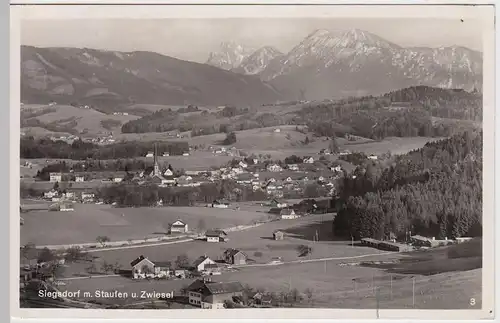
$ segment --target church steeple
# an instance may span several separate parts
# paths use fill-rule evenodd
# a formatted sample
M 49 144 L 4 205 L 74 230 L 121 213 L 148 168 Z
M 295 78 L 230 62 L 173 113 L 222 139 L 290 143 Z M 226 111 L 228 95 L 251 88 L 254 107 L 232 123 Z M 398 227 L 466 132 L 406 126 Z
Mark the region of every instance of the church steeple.
M 157 158 L 157 146 L 155 142 L 154 147 L 154 175 L 156 176 L 160 175 L 160 171 Z

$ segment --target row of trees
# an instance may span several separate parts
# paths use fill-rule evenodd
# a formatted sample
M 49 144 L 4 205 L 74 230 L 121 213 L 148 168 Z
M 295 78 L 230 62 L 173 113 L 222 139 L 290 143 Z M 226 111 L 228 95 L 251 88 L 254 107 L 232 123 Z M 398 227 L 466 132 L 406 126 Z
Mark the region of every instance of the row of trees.
M 340 181 L 339 193 L 336 202 L 340 209 L 334 223 L 334 231 L 339 235 L 352 236 L 356 238 L 369 237 L 382 239 L 393 233 L 402 237 L 408 232 L 439 237 L 480 236 L 482 219 L 482 132 L 468 132 L 448 139 L 430 143 L 421 149 L 396 157 L 394 164 L 385 169 L 381 164 L 372 163 L 365 167 L 355 169 L 356 178 L 346 176 Z
M 154 143 L 152 142 L 134 141 L 117 143 L 103 146 L 85 142 L 79 139 L 70 144 L 63 141 L 54 141 L 47 139 L 40 139 L 36 140 L 32 137 L 26 137 L 21 139 L 20 146 L 20 156 L 27 159 L 38 158 L 46 158 L 69 159 L 77 160 L 92 159 L 99 160 L 132 158 L 144 156 L 153 149 Z M 185 152 L 189 151 L 189 146 L 187 142 L 163 142 L 157 142 L 157 148 L 159 152 L 169 153 L 171 155 L 181 155 Z
M 116 202 L 119 206 L 127 207 L 150 206 L 155 206 L 160 199 L 164 205 L 179 206 L 189 206 L 198 203 L 210 203 L 217 199 L 225 199 L 235 201 L 248 201 L 263 200 L 267 198 L 266 193 L 261 191 L 253 191 L 250 187 L 238 185 L 234 181 L 228 180 L 224 180 L 216 183 L 209 183 L 203 184 L 198 187 L 160 187 L 156 185 L 138 185 L 125 183 L 121 184 L 103 187 L 98 190 L 97 196 L 103 199 L 105 203 L 112 203 Z

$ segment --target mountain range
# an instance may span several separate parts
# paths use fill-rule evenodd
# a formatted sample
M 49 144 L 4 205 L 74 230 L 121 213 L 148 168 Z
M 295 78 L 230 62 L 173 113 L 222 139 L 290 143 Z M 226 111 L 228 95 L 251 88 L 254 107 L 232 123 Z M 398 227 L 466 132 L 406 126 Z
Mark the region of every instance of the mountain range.
M 265 50 L 268 46 L 261 48 L 231 64 L 231 71 L 244 74 L 257 74 L 262 80 L 271 84 L 286 96 L 309 100 L 331 98 L 342 96 L 378 94 L 398 88 L 416 85 L 423 85 L 447 88 L 459 88 L 467 90 L 482 89 L 482 53 L 464 47 L 456 46 L 433 48 L 419 47 L 407 48 L 397 45 L 369 32 L 357 29 L 342 31 L 332 31 L 322 29 L 314 31 L 284 55 L 277 50 Z M 212 61 L 206 63 L 222 67 Z M 226 49 L 221 48 L 221 54 Z M 239 48 L 246 48 L 240 44 Z
M 129 52 L 107 51 L 83 48 L 40 48 L 28 46 L 21 46 L 21 99 L 23 103 L 48 103 L 52 101 L 63 104 L 70 104 L 91 105 L 102 110 L 111 110 L 122 105 L 137 103 L 165 105 L 247 105 L 267 103 L 282 99 L 281 95 L 269 84 L 261 81 L 257 76 L 238 74 L 208 65 L 181 60 L 151 52 Z
M 256 49 L 232 42 L 222 42 L 219 51 L 210 53 L 205 64 L 186 61 L 151 52 L 139 51 L 130 53 L 82 48 L 43 48 L 21 46 L 21 98 L 24 103 L 42 103 L 54 100 L 63 103 L 93 104 L 103 107 L 135 103 L 174 105 L 257 105 L 286 100 L 312 100 L 335 99 L 348 96 L 375 95 L 410 86 L 419 85 L 470 90 L 482 90 L 482 53 L 460 46 L 434 48 L 418 47 L 402 47 L 366 31 L 353 29 L 342 31 L 316 30 L 285 54 L 271 45 Z

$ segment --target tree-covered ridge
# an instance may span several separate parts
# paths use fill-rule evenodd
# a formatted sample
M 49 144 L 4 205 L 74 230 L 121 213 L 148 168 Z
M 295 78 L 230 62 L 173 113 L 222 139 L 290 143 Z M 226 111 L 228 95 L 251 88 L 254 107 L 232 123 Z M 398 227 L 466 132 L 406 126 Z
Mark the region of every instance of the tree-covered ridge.
M 401 236 L 411 233 L 444 238 L 481 235 L 482 211 L 482 132 L 467 132 L 445 140 L 429 143 L 423 148 L 395 158 L 391 166 L 383 169 L 376 163 L 370 163 L 355 170 L 355 176 L 346 176 L 341 183 L 338 200 L 339 211 L 334 223 L 335 233 L 341 235 L 351 235 L 356 238 L 369 237 L 381 239 L 388 237 L 391 232 Z
M 416 86 L 388 93 L 377 97 L 371 96 L 347 99 L 329 103 L 313 104 L 303 109 L 298 113 L 311 130 L 320 136 L 341 135 L 348 133 L 375 139 L 381 139 L 388 136 L 406 137 L 413 136 L 446 136 L 454 134 L 455 124 L 435 124 L 432 117 L 474 121 L 482 121 L 482 94 L 474 92 L 472 93 L 461 90 L 451 90 L 421 86 Z
M 20 145 L 20 157 L 29 159 L 36 158 L 45 158 L 68 159 L 78 160 L 91 159 L 99 159 L 97 160 L 128 158 L 140 157 L 144 157 L 147 153 L 152 151 L 155 143 L 151 142 L 143 142 L 139 141 L 123 142 L 106 145 L 98 145 L 80 140 L 76 140 L 71 145 L 63 141 L 54 141 L 47 139 L 42 139 L 36 140 L 32 137 L 21 138 Z M 189 146 L 187 142 L 157 142 L 157 148 L 159 153 L 168 153 L 171 155 L 181 155 L 185 152 L 189 151 Z

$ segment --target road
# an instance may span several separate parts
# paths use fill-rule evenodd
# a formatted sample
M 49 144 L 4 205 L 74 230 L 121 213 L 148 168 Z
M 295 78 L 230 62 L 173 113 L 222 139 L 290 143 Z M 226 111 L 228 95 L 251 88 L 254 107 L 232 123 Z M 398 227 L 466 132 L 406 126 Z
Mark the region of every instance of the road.
M 232 268 L 242 268 L 257 267 L 276 266 L 280 265 L 301 264 L 307 263 L 320 262 L 340 260 L 359 259 L 361 258 L 377 256 L 394 254 L 399 252 L 384 252 L 382 253 L 370 254 L 357 256 L 343 257 L 337 257 L 319 258 L 304 260 L 298 260 L 285 262 L 275 263 L 256 264 L 240 265 L 233 265 Z M 89 276 L 82 277 L 75 277 L 61 278 L 57 280 L 64 281 L 84 279 L 89 279 Z M 97 278 L 118 277 L 122 275 L 112 274 L 110 275 L 94 275 L 90 278 Z

